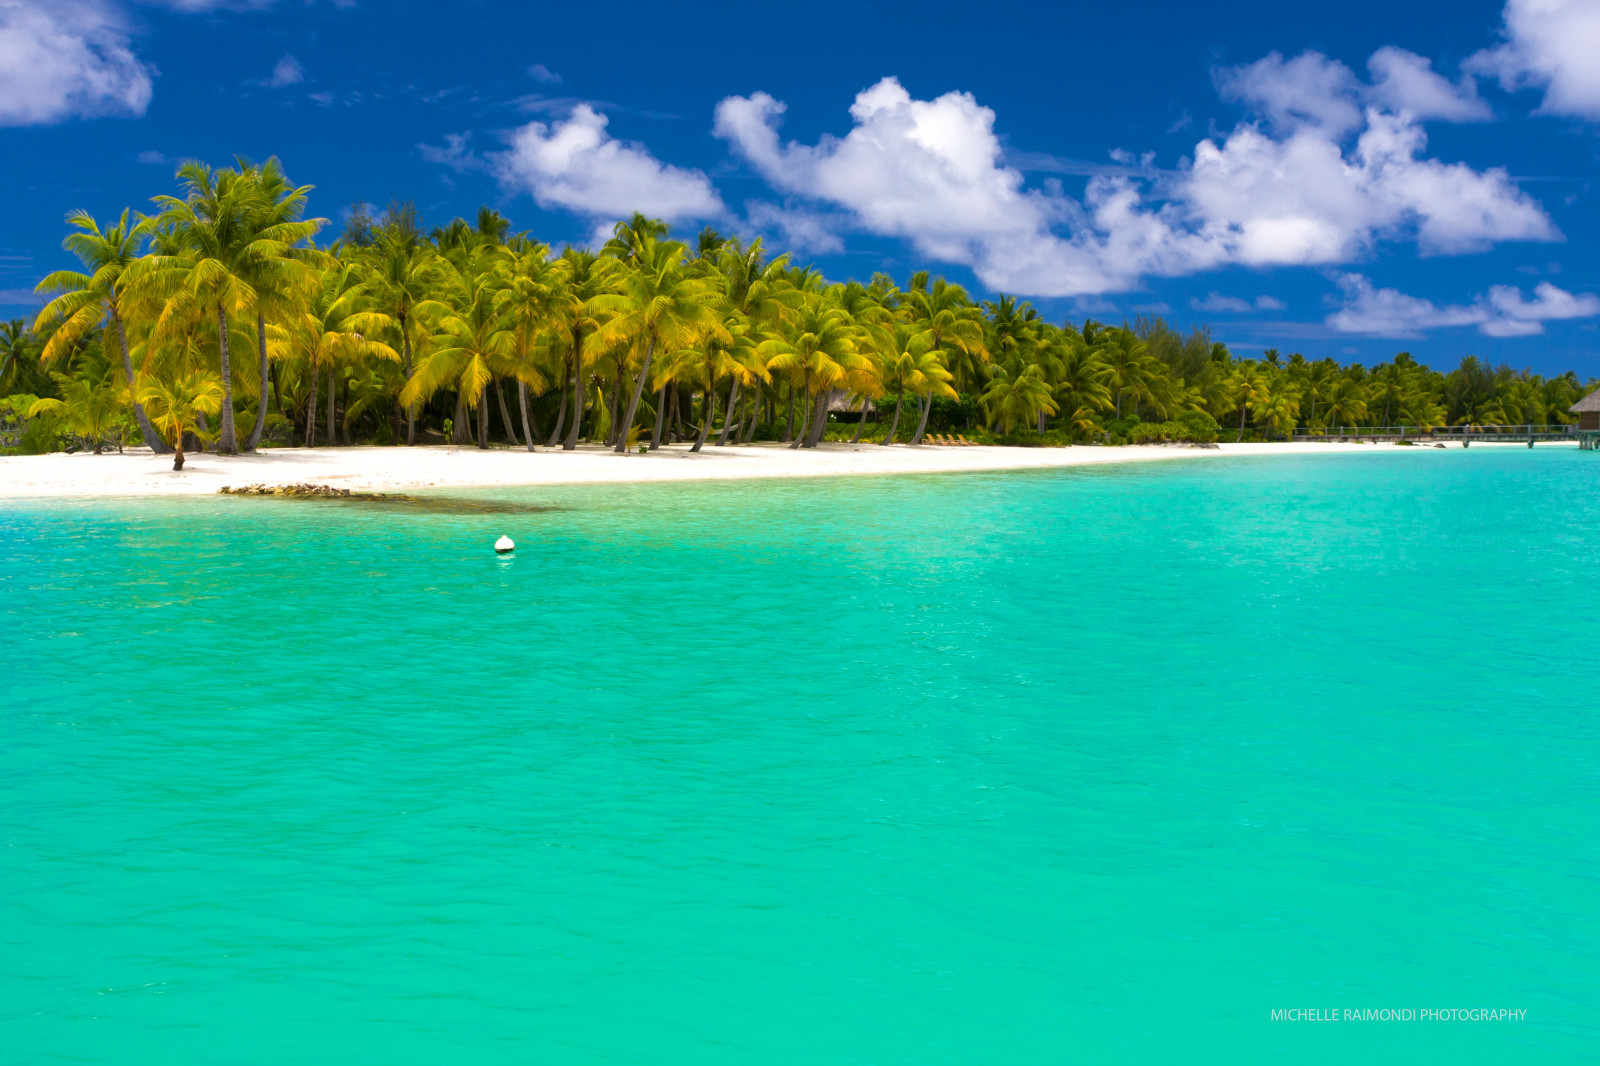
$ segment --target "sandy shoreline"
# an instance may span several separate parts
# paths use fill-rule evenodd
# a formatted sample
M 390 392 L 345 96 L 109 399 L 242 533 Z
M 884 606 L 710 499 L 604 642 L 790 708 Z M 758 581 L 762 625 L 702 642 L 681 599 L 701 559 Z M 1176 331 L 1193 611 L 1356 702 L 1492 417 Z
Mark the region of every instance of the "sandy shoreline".
M 142 449 L 96 456 L 88 453 L 0 458 L 0 498 L 215 494 L 222 486 L 316 484 L 373 492 L 431 488 L 517 486 L 613 482 L 641 482 L 1040 469 L 1100 464 L 1250 455 L 1323 454 L 1342 452 L 1437 454 L 1436 449 L 1375 444 L 1300 443 L 1224 444 L 1215 449 L 1152 446 L 1047 448 L 848 445 L 834 443 L 809 451 L 792 451 L 780 445 L 708 448 L 696 456 L 681 444 L 647 455 L 618 455 L 594 446 L 572 452 L 461 448 L 444 446 L 275 449 L 248 456 L 191 455 L 183 472 L 172 472 L 170 457 L 158 457 Z

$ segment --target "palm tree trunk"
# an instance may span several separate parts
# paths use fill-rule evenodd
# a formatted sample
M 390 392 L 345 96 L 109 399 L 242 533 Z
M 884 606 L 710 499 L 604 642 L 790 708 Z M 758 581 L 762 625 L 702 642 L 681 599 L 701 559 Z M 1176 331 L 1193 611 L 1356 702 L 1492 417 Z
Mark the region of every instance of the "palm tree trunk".
M 793 436 L 794 406 L 794 390 L 791 382 L 788 389 L 788 400 L 786 421 L 783 440 L 787 442 L 791 440 Z
M 751 398 L 750 407 L 749 422 L 744 431 L 742 443 L 748 445 L 752 443 L 760 422 L 761 414 L 766 402 L 764 392 L 758 384 L 755 394 Z
M 337 446 L 339 442 L 337 432 L 337 409 L 334 366 L 330 364 L 328 371 L 327 433 L 330 445 Z
M 575 355 L 575 362 L 572 378 L 573 385 L 571 398 L 572 404 L 572 418 L 567 437 L 563 443 L 563 450 L 570 451 L 575 449 L 580 433 L 581 423 L 585 402 L 585 391 L 582 387 L 581 368 Z
M 702 448 L 715 418 L 716 404 L 716 391 L 713 382 L 707 386 L 704 395 L 704 407 L 702 424 L 695 442 L 690 452 L 698 453 Z
M 310 448 L 315 446 L 315 437 L 317 420 L 318 376 L 315 366 L 313 364 L 310 369 L 310 392 L 308 402 L 307 413 L 305 447 Z
M 903 384 L 897 391 L 895 409 L 890 428 L 882 444 L 884 447 L 893 443 L 897 434 L 898 423 L 901 415 L 903 400 Z
M 173 450 L 160 435 L 149 420 L 142 404 L 135 398 L 133 402 L 133 408 L 141 435 L 146 445 L 156 454 L 166 454 Z M 138 391 L 131 362 L 131 357 L 124 326 L 119 313 L 113 305 L 111 309 L 111 318 L 116 331 L 125 372 L 131 395 L 136 398 Z
M 563 450 L 574 450 L 580 435 L 582 416 L 586 403 L 586 390 L 583 388 L 581 346 L 582 335 L 580 330 L 572 330 L 571 335 L 572 358 L 571 373 L 573 414 L 567 437 L 563 442 Z
M 809 434 L 809 421 L 811 396 L 809 388 L 809 369 L 804 370 L 801 401 L 802 405 L 800 420 L 801 432 L 798 436 L 792 433 L 794 400 L 792 383 L 791 386 L 790 407 L 791 431 L 786 431 L 790 449 L 798 449 Z
M 350 406 L 349 398 L 350 384 L 350 379 L 347 375 L 341 384 L 340 410 L 342 415 L 340 423 L 344 445 L 348 447 L 352 445 L 352 440 L 349 414 Z
M 618 437 L 617 433 L 621 418 L 621 403 L 622 383 L 625 376 L 625 371 L 619 360 L 616 379 L 613 386 L 612 396 L 609 407 L 610 415 L 610 426 L 606 442 L 607 446 L 611 446 L 617 443 Z M 621 439 L 625 441 L 625 434 Z
M 725 445 L 731 430 L 735 424 L 735 407 L 740 397 L 740 383 L 738 378 L 734 377 L 731 386 L 724 416 L 723 426 L 717 442 L 719 447 Z
M 645 357 L 624 418 L 619 430 L 614 450 L 618 453 L 626 453 L 628 432 L 632 427 L 653 359 L 653 354 L 656 341 L 653 333 L 649 340 Z
M 1241 403 L 1240 412 L 1240 421 L 1238 437 L 1235 443 L 1242 442 L 1242 437 L 1244 430 L 1246 411 L 1245 405 Z
M 488 426 L 489 410 L 487 400 L 488 385 L 486 384 L 480 389 L 476 404 L 478 419 L 478 436 L 477 445 L 480 450 L 488 450 Z
M 258 409 L 254 425 L 243 450 L 251 453 L 256 450 L 263 432 L 266 418 L 268 393 L 270 382 L 264 316 L 258 313 L 257 317 L 260 382 L 258 397 Z
M 814 424 L 808 428 L 805 448 L 814 448 L 820 443 L 826 429 L 833 390 L 828 388 L 819 393 L 816 402 Z
M 923 439 L 925 429 L 931 409 L 931 392 L 924 400 L 918 426 L 915 434 L 911 443 L 919 446 Z
M 858 427 L 852 438 L 851 444 L 858 444 L 863 434 L 867 414 L 868 400 L 864 393 L 861 398 L 861 402 L 858 423 Z
M 404 358 L 403 369 L 406 380 L 409 381 L 412 371 L 412 348 L 404 313 L 399 318 L 402 332 Z M 416 406 L 414 401 L 407 406 L 407 429 L 406 442 L 408 446 L 413 446 L 415 442 L 415 420 Z
M 234 420 L 230 357 L 227 333 L 227 318 L 224 306 L 219 300 L 216 310 L 219 333 L 220 370 L 224 395 L 221 411 L 218 441 L 216 449 L 217 454 L 238 454 L 238 445 Z
M 518 381 L 518 393 L 523 432 L 526 443 L 526 447 L 529 452 L 535 451 L 535 433 L 530 429 L 529 420 L 529 400 L 526 382 Z M 556 432 L 559 433 L 559 423 Z
M 568 392 L 570 385 L 567 374 L 563 374 L 558 400 L 558 407 L 557 418 L 546 446 L 553 448 L 561 438 L 566 419 L 567 411 Z
M 180 471 L 184 468 L 185 456 L 183 451 L 182 442 L 183 431 L 180 426 L 179 432 L 176 435 L 176 443 L 173 449 L 174 455 L 174 460 L 173 471 Z
M 493 385 L 504 427 L 512 445 L 517 447 L 522 443 L 517 434 L 511 419 L 509 410 L 503 392 L 500 381 L 496 378 Z M 531 446 L 531 438 L 529 440 Z
M 669 416 L 667 408 L 667 386 L 664 382 L 658 390 L 656 404 L 656 410 L 652 435 L 651 451 L 659 450 Z M 672 398 L 675 405 L 678 396 L 674 388 Z

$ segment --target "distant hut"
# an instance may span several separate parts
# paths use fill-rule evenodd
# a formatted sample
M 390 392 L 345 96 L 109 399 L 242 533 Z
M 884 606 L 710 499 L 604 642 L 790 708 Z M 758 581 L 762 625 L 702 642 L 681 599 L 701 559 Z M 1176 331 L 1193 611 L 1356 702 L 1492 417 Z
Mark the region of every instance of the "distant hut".
M 1569 407 L 1569 412 L 1579 415 L 1578 427 L 1580 431 L 1600 431 L 1600 388 Z
M 1586 450 L 1600 449 L 1600 388 L 1569 407 L 1569 412 L 1580 416 L 1577 428 L 1580 448 Z

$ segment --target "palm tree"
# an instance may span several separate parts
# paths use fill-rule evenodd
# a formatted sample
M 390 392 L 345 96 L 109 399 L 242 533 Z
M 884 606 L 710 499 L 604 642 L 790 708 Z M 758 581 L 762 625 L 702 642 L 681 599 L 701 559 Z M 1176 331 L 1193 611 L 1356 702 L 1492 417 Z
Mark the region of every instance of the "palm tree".
M 1252 360 L 1243 360 L 1236 365 L 1227 379 L 1227 384 L 1230 394 L 1240 413 L 1240 421 L 1237 441 L 1242 441 L 1247 412 L 1250 405 L 1263 399 L 1268 393 L 1269 381 L 1260 364 Z
M 419 362 L 401 394 L 401 402 L 409 404 L 427 399 L 442 388 L 453 387 L 458 395 L 458 414 L 463 413 L 468 400 L 475 402 L 478 415 L 478 448 L 487 450 L 487 387 L 496 377 L 512 369 L 516 353 L 516 339 L 495 307 L 497 255 L 491 246 L 476 250 L 460 269 L 450 263 L 448 287 L 443 299 L 428 300 L 415 309 L 430 328 L 429 354 Z
M 402 351 L 402 373 L 408 381 L 413 371 L 416 345 L 421 327 L 415 315 L 415 308 L 430 297 L 440 280 L 439 260 L 433 248 L 419 237 L 414 227 L 389 224 L 377 228 L 371 257 L 366 261 L 369 290 L 375 309 L 383 311 L 395 321 Z M 406 404 L 406 444 L 415 445 L 416 404 Z
M 1018 423 L 1033 421 L 1040 412 L 1055 414 L 1059 409 L 1052 395 L 1052 390 L 1039 365 L 1033 364 L 1025 367 L 1015 376 L 999 368 L 983 393 L 983 400 L 990 413 L 990 426 L 998 420 L 1003 433 L 1010 434 Z
M 900 311 L 911 321 L 927 332 L 932 340 L 931 349 L 942 351 L 945 365 L 950 369 L 959 388 L 963 390 L 982 378 L 982 368 L 989 358 L 984 337 L 985 322 L 981 309 L 973 305 L 962 286 L 950 284 L 942 277 L 929 281 L 926 271 L 913 276 L 910 288 L 899 296 Z M 912 443 L 919 443 L 922 435 L 919 430 Z
M 59 293 L 38 314 L 35 330 L 58 324 L 41 357 L 46 363 L 59 358 L 103 322 L 108 323 L 117 341 L 129 390 L 138 392 L 125 325 L 126 279 L 130 268 L 136 261 L 150 225 L 146 219 L 130 225 L 130 212 L 125 209 L 116 223 L 103 227 L 85 210 L 73 210 L 65 220 L 79 231 L 66 236 L 62 246 L 80 259 L 89 272 L 55 271 L 40 281 L 35 291 Z M 136 398 L 132 406 L 144 444 L 159 454 L 169 450 Z
M 554 317 L 558 294 L 552 283 L 554 273 L 547 259 L 548 249 L 545 245 L 531 245 L 506 264 L 500 279 L 500 286 L 494 297 L 496 311 L 503 319 L 511 334 L 513 373 L 517 380 L 521 420 L 527 451 L 535 451 L 535 443 L 529 415 L 529 387 L 541 395 L 549 386 L 540 363 L 543 352 L 542 342 Z
M 596 297 L 594 302 L 616 313 L 601 330 L 605 342 L 623 344 L 643 357 L 624 415 L 613 429 L 616 453 L 627 451 L 628 439 L 658 346 L 671 350 L 691 347 L 704 338 L 713 337 L 729 344 L 727 332 L 711 304 L 715 292 L 705 279 L 689 277 L 682 268 L 687 251 L 683 243 L 643 237 L 637 248 L 638 268 L 621 276 L 618 295 Z M 627 369 L 624 363 L 618 367 L 620 375 Z
M 1101 363 L 1105 368 L 1108 384 L 1113 394 L 1115 417 L 1120 419 L 1124 396 L 1131 394 L 1137 399 L 1148 392 L 1150 380 L 1156 369 L 1148 355 L 1147 343 L 1126 327 L 1104 331 L 1099 337 L 1095 346 Z
M 1366 416 L 1368 408 L 1365 390 L 1361 385 L 1349 377 L 1341 376 L 1332 383 L 1326 396 L 1328 420 L 1341 430 L 1347 423 L 1358 423 L 1360 419 Z
M 1250 401 L 1250 407 L 1258 422 L 1276 430 L 1287 439 L 1292 436 L 1296 425 L 1300 406 L 1299 396 L 1293 385 L 1282 374 L 1269 380 L 1265 388 Z
M 218 414 L 226 398 L 225 388 L 218 378 L 207 369 L 167 381 L 150 381 L 141 388 L 140 400 L 148 408 L 153 422 L 164 434 L 174 452 L 174 471 L 182 471 L 185 460 L 182 444 L 185 432 L 195 432 L 201 416 Z
M 944 364 L 942 351 L 931 347 L 933 337 L 912 323 L 896 323 L 889 348 L 890 354 L 884 359 L 881 371 L 881 387 L 886 395 L 892 386 L 896 399 L 894 413 L 882 445 L 887 446 L 895 442 L 905 394 L 908 390 L 917 397 L 934 394 L 953 397 L 957 394 L 951 386 L 952 374 Z
M 37 373 L 37 337 L 29 332 L 23 319 L 14 319 L 0 324 L 0 395 L 6 395 L 16 391 L 16 387 L 27 372 Z
M 613 295 L 621 266 L 616 259 L 598 257 L 592 252 L 568 247 L 556 262 L 549 283 L 552 290 L 551 325 L 551 344 L 559 351 L 563 364 L 563 379 L 569 382 L 573 413 L 561 446 L 565 452 L 575 450 L 580 434 L 586 394 L 585 381 L 599 355 L 588 343 L 611 314 L 610 305 L 601 298 Z
M 305 360 L 311 384 L 307 410 L 306 448 L 315 445 L 319 372 L 326 370 L 329 383 L 328 429 L 330 442 L 336 444 L 333 384 L 335 367 L 342 363 L 349 366 L 366 357 L 398 362 L 400 356 L 388 345 L 371 338 L 395 328 L 392 317 L 370 309 L 367 281 L 359 263 L 341 263 L 323 272 L 316 295 L 285 325 L 274 324 L 268 328 L 281 361 L 297 357 Z
M 1095 424 L 1095 414 L 1115 408 L 1107 381 L 1112 372 L 1101 359 L 1099 349 L 1091 346 L 1073 329 L 1062 330 L 1062 341 L 1055 382 L 1055 393 L 1060 410 L 1068 411 L 1072 429 L 1091 430 Z
M 246 258 L 243 265 L 258 296 L 255 304 L 259 371 L 257 412 L 254 423 L 242 450 L 255 452 L 265 425 L 270 374 L 266 322 L 268 314 L 285 319 L 318 288 L 319 276 L 313 265 L 325 265 L 329 257 L 313 248 L 290 247 L 283 249 L 257 249 L 260 254 Z M 251 229 L 269 241 L 285 241 L 293 245 L 310 238 L 327 220 L 321 218 L 300 222 L 311 186 L 292 187 L 275 156 L 257 167 L 239 158 L 239 170 L 254 187 L 254 213 L 250 220 Z M 298 240 L 289 230 L 280 228 L 300 224 Z
M 823 297 L 812 297 L 799 315 L 792 330 L 787 336 L 763 342 L 762 352 L 767 355 L 767 369 L 785 372 L 793 385 L 798 384 L 807 403 L 814 403 L 814 411 L 809 409 L 801 416 L 805 430 L 794 438 L 790 448 L 815 447 L 826 426 L 828 394 L 835 388 L 846 387 L 872 372 L 872 364 L 860 351 L 862 332 L 847 311 Z
M 123 415 L 125 391 L 114 379 L 107 366 L 99 373 L 92 372 L 75 377 L 55 372 L 51 375 L 61 390 L 61 399 L 48 398 L 37 400 L 26 413 L 29 419 L 46 413 L 62 418 L 74 434 L 91 442 L 94 455 L 101 454 L 105 438 Z
M 315 233 L 321 221 L 283 221 L 262 225 L 261 189 L 251 177 L 230 169 L 217 171 L 196 161 L 181 165 L 177 174 L 185 190 L 184 199 L 163 195 L 152 199 L 162 210 L 157 222 L 171 227 L 182 246 L 183 253 L 147 256 L 130 271 L 130 278 L 165 302 L 155 328 L 159 336 L 185 324 L 192 311 L 214 314 L 218 341 L 221 384 L 224 394 L 217 440 L 220 454 L 238 453 L 232 396 L 233 378 L 229 340 L 229 316 L 255 310 L 265 302 L 257 287 L 270 281 L 291 288 L 301 266 L 292 249 Z

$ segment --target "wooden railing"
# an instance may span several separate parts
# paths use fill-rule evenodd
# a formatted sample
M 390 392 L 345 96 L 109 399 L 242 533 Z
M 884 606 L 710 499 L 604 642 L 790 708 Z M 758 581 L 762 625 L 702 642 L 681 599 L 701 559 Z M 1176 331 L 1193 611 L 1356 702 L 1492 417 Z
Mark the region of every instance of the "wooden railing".
M 1473 441 L 1530 442 L 1537 440 L 1555 441 L 1577 438 L 1577 425 L 1553 424 L 1531 424 L 1527 425 L 1472 425 L 1425 428 L 1414 426 L 1373 426 L 1332 428 L 1316 431 L 1296 431 L 1293 439 L 1297 441 L 1401 440 L 1458 441 L 1465 443 Z

